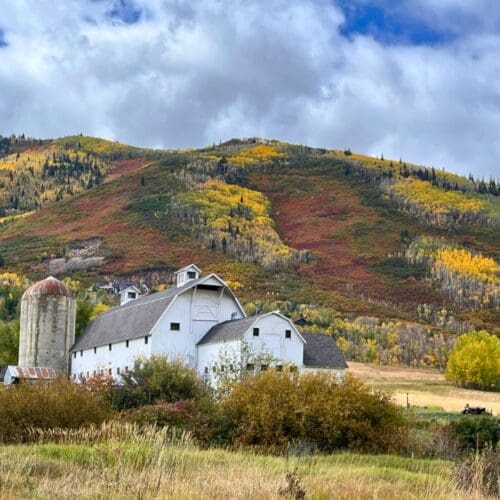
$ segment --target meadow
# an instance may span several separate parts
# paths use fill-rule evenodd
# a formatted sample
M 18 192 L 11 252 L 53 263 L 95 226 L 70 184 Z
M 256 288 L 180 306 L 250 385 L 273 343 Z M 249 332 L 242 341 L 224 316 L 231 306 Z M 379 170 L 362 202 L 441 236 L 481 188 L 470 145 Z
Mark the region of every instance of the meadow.
M 406 406 L 407 392 L 411 406 L 424 407 L 454 412 L 462 411 L 467 402 L 470 406 L 485 407 L 495 415 L 500 415 L 500 393 L 474 390 L 460 388 L 445 380 L 444 375 L 434 368 L 411 368 L 400 366 L 382 366 L 374 364 L 368 364 L 353 362 L 349 362 L 349 371 L 370 385 L 385 390 L 402 406 Z
M 385 498 L 481 498 L 473 492 L 466 492 L 458 487 L 454 478 L 454 464 L 449 461 L 434 459 L 416 459 L 387 455 L 365 455 L 350 453 L 340 453 L 329 455 L 300 455 L 292 448 L 288 456 L 273 456 L 219 449 L 200 449 L 195 447 L 187 435 L 177 435 L 166 429 L 151 428 L 139 431 L 135 426 L 120 427 L 115 424 L 104 424 L 103 428 L 52 433 L 48 436 L 38 436 L 41 443 L 0 447 L 0 495 L 4 498 L 167 498 L 304 498 L 301 493 L 305 493 L 305 498 Z

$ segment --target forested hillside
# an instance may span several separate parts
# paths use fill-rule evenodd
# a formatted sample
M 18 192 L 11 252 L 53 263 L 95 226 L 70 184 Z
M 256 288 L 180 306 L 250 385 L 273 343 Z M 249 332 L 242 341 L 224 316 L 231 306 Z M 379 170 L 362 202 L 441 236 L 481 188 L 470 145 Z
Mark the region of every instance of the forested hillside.
M 199 150 L 154 151 L 83 136 L 73 136 L 50 141 L 11 137 L 1 139 L 0 176 L 0 261 L 4 269 L 32 281 L 53 271 L 89 286 L 102 279 L 145 280 L 151 286 L 160 286 L 171 278 L 174 270 L 189 262 L 196 262 L 205 272 L 215 271 L 228 280 L 245 304 L 247 311 L 279 309 L 299 322 L 304 330 L 330 332 L 350 359 L 395 364 L 444 366 L 456 334 L 477 328 L 500 334 L 500 264 L 500 192 L 496 180 L 466 178 L 438 169 L 414 165 L 402 160 L 366 157 L 347 150 L 327 150 L 258 139 L 236 140 Z

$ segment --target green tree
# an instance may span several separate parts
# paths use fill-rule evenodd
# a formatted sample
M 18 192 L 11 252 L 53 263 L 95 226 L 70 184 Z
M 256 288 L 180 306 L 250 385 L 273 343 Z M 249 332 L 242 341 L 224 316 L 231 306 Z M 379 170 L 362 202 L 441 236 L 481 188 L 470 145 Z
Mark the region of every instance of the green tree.
M 494 388 L 500 388 L 500 340 L 496 337 L 483 330 L 479 331 L 474 331 L 461 335 L 456 342 L 450 354 L 446 370 L 446 378 L 462 386 L 479 389 Z
M 10 322 L 0 321 L 0 364 L 16 364 L 18 360 L 19 334 L 19 321 L 8 321 Z

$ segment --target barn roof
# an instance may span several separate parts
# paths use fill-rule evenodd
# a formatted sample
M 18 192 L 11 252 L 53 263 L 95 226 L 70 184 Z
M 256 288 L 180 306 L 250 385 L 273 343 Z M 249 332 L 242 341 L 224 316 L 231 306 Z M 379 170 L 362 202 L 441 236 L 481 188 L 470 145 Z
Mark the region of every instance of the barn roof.
M 331 335 L 321 334 L 303 333 L 302 335 L 306 341 L 304 348 L 304 355 L 303 362 L 305 366 L 323 368 L 346 368 L 348 367 L 343 354 L 337 345 L 334 339 Z
M 214 275 L 210 275 L 186 282 L 183 286 L 169 288 L 164 291 L 141 297 L 125 304 L 110 309 L 91 322 L 87 326 L 70 350 L 72 352 L 136 338 L 147 336 L 170 304 L 178 295 L 198 285 L 211 278 L 216 278 L 228 291 L 232 295 L 230 290 L 221 279 Z
M 226 321 L 213 326 L 200 340 L 197 345 L 235 340 L 240 339 L 244 334 L 255 322 L 258 318 L 267 314 L 263 314 L 258 316 L 252 316 L 240 319 Z
M 240 339 L 251 326 L 260 318 L 272 315 L 277 315 L 288 321 L 293 326 L 289 319 L 277 311 L 273 311 L 240 319 L 226 321 L 213 326 L 198 343 L 197 345 L 201 345 L 211 343 L 222 342 Z M 300 338 L 301 334 L 297 332 Z

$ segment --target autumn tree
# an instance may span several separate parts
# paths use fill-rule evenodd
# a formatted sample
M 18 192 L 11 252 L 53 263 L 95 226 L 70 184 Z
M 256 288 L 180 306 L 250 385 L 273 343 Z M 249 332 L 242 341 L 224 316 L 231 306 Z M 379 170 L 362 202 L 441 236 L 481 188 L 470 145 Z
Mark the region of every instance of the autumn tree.
M 446 370 L 446 378 L 462 386 L 479 389 L 494 389 L 500 387 L 500 341 L 496 336 L 492 335 L 482 329 L 481 331 L 472 331 L 460 336 L 454 346 L 450 354 Z

